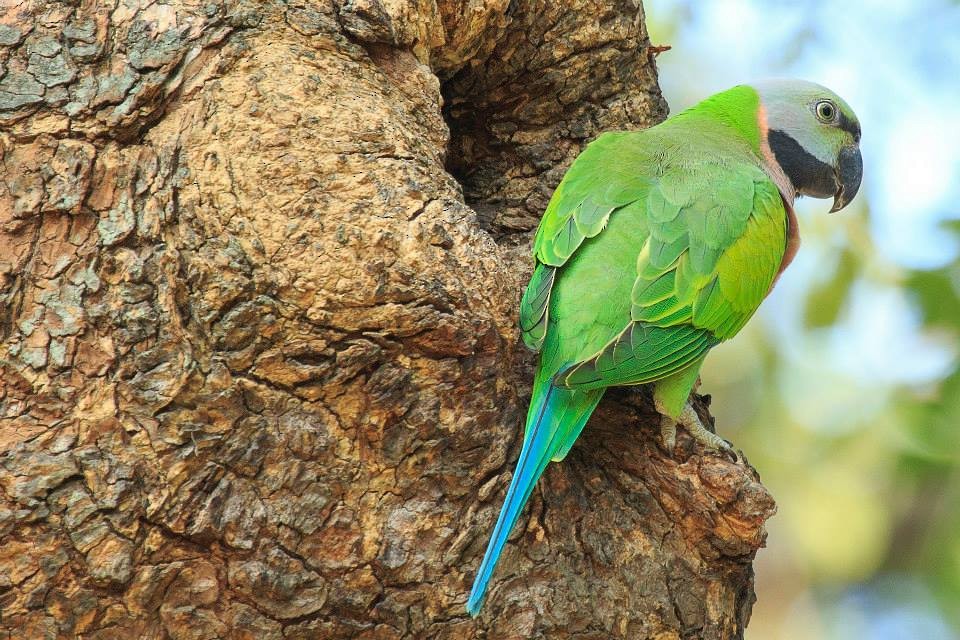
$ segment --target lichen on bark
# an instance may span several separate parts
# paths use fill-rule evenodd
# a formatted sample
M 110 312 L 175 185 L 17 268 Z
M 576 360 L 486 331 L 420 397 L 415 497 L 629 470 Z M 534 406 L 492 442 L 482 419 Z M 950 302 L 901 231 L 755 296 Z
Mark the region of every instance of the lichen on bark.
M 650 126 L 665 115 L 638 1 L 596 7 L 585 2 L 384 0 L 179 2 L 25 0 L 0 12 L 0 548 L 0 638 L 512 638 L 517 637 L 732 638 L 741 636 L 753 599 L 751 563 L 774 505 L 751 467 L 696 452 L 687 439 L 677 460 L 666 457 L 654 443 L 656 420 L 645 392 L 612 392 L 564 464 L 550 467 L 504 555 L 483 615 L 470 620 L 462 607 L 518 451 L 534 359 L 519 346 L 514 310 L 530 267 L 526 242 L 551 191 L 583 144 L 604 129 Z

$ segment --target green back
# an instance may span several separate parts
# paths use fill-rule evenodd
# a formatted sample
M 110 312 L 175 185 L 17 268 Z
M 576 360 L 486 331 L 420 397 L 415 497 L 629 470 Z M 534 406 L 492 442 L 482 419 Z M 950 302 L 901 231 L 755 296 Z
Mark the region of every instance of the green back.
M 645 132 L 604 133 L 578 157 L 555 192 L 537 232 L 533 248 L 538 266 L 521 303 L 521 326 L 526 344 L 541 353 L 541 373 L 550 376 L 564 369 L 561 384 L 572 387 L 598 388 L 615 384 L 635 384 L 660 379 L 698 359 L 712 346 L 736 334 L 758 307 L 776 276 L 785 249 L 787 228 L 786 213 L 777 188 L 760 167 L 757 93 L 748 87 L 739 87 L 715 96 Z

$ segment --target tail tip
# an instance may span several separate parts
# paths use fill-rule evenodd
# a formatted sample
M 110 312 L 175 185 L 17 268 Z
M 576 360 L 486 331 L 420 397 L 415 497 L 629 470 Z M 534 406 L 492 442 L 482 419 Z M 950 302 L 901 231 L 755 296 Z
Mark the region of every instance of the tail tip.
M 477 617 L 484 602 L 484 596 L 480 594 L 472 594 L 466 605 L 466 612 L 473 618 Z

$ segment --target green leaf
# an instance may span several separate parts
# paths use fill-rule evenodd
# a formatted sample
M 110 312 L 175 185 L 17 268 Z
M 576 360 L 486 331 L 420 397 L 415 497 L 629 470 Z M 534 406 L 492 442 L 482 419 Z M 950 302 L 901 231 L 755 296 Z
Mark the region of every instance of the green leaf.
M 955 266 L 942 270 L 913 272 L 907 280 L 905 286 L 923 314 L 924 322 L 928 325 L 941 326 L 951 328 L 955 328 L 960 317 L 960 267 Z
M 831 326 L 836 322 L 848 299 L 851 288 L 856 278 L 858 270 L 856 257 L 850 250 L 844 250 L 841 254 L 835 271 L 831 279 L 814 287 L 807 298 L 804 311 L 804 326 L 810 329 L 816 329 Z

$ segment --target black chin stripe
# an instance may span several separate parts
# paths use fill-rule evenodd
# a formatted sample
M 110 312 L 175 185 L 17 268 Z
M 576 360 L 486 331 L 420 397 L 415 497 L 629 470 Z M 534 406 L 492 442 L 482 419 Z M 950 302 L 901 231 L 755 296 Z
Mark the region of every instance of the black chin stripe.
M 850 119 L 841 110 L 839 113 L 839 127 L 840 129 L 849 133 L 854 137 L 854 141 L 858 143 L 860 141 L 861 133 L 859 122 Z
M 808 152 L 793 138 L 783 131 L 771 129 L 768 134 L 768 143 L 777 161 L 798 192 L 818 197 L 828 197 L 834 194 L 836 187 L 833 168 L 819 160 Z

